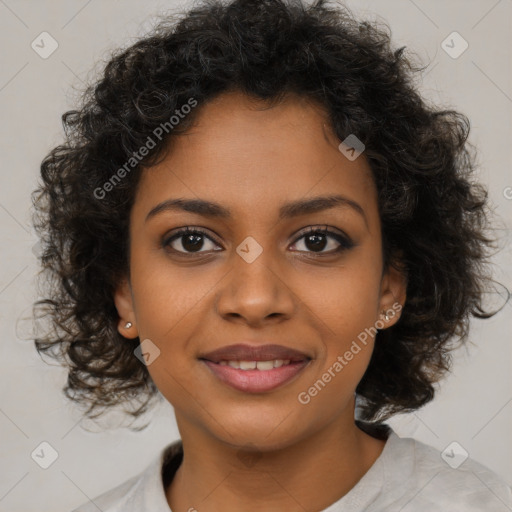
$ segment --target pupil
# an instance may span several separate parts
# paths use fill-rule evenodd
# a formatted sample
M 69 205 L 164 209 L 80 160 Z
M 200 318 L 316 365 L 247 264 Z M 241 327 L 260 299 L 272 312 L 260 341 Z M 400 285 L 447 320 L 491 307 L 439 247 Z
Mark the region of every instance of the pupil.
M 326 239 L 325 241 L 325 236 L 322 234 L 312 234 L 306 237 L 306 246 L 310 249 L 315 250 L 313 249 L 323 250 L 325 247 Z M 314 241 L 313 242 L 312 246 L 308 243 L 312 241 Z
M 192 251 L 196 250 L 201 249 L 201 248 L 203 244 L 202 236 L 201 235 L 193 234 L 192 234 L 184 236 L 182 243 L 183 247 L 188 251 L 194 252 Z

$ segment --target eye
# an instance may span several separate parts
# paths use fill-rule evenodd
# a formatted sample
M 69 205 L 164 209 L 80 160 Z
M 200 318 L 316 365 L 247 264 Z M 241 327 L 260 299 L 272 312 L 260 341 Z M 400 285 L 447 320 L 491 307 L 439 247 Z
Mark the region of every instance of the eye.
M 340 252 L 351 248 L 355 245 L 349 237 L 340 233 L 327 229 L 327 225 L 321 228 L 317 227 L 310 227 L 297 238 L 293 245 L 302 245 L 306 249 L 295 249 L 299 252 L 308 252 L 326 254 L 331 254 Z M 331 241 L 329 244 L 329 238 Z
M 218 245 L 213 238 L 206 234 L 206 232 L 200 228 L 191 228 L 187 226 L 167 237 L 162 242 L 162 246 L 165 248 L 170 247 L 172 251 L 186 255 L 189 254 L 208 252 L 212 250 L 220 250 L 216 249 L 208 248 L 208 243 L 206 243 L 206 250 L 200 250 L 205 248 L 205 240 L 211 243 L 214 247 Z
M 298 245 L 294 250 L 298 252 L 305 252 L 323 254 L 331 254 L 338 253 L 351 248 L 355 245 L 348 236 L 328 229 L 325 225 L 324 227 L 309 227 L 297 238 L 291 247 Z M 221 250 L 220 246 L 207 232 L 200 228 L 196 227 L 192 228 L 188 227 L 182 228 L 163 239 L 162 244 L 163 248 L 170 248 L 171 251 L 182 255 L 191 255 L 195 253 L 204 253 Z M 304 248 L 300 248 L 301 243 Z

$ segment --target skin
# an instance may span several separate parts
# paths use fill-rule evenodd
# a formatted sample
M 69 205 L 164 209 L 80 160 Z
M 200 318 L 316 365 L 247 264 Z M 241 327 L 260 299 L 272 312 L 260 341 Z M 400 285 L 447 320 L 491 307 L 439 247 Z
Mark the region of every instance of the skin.
M 354 392 L 368 365 L 373 347 L 373 339 L 307 404 L 299 403 L 297 396 L 309 388 L 345 353 L 360 333 L 381 319 L 386 329 L 398 320 L 399 313 L 386 321 L 380 313 L 405 302 L 405 278 L 395 270 L 383 269 L 381 230 L 375 186 L 364 154 L 352 161 L 342 155 L 322 108 L 306 98 L 291 95 L 274 107 L 231 91 L 200 107 L 198 119 L 187 133 L 174 138 L 168 154 L 158 165 L 143 171 L 130 217 L 130 276 L 116 289 L 115 302 L 120 316 L 119 333 L 128 338 L 150 339 L 161 353 L 147 368 L 160 391 L 173 406 L 184 449 L 184 459 L 165 495 L 174 512 L 195 508 L 200 511 L 320 511 L 345 495 L 375 462 L 385 444 L 361 431 L 354 423 Z M 274 343 L 296 348 L 313 359 L 297 377 L 273 391 L 253 394 L 235 390 L 219 380 L 197 357 L 213 349 L 244 341 L 255 344 Z M 337 193 L 361 205 L 364 216 L 347 205 L 278 220 L 279 209 L 284 203 Z M 170 198 L 204 199 L 231 209 L 233 217 L 221 219 L 180 210 L 160 212 L 146 220 L 147 214 L 158 204 Z M 180 227 L 202 227 L 213 240 L 204 237 L 202 247 L 190 257 L 180 257 L 188 247 L 183 237 L 163 247 L 161 243 Z M 355 245 L 336 254 L 339 242 L 329 236 L 324 247 L 308 243 L 303 228 L 325 228 L 348 235 Z M 264 250 L 256 260 L 248 264 L 235 250 L 250 235 Z

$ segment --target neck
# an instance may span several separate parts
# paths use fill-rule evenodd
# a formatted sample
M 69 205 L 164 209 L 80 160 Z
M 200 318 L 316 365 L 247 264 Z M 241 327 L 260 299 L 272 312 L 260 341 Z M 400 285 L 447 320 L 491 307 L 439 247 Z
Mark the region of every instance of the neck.
M 232 446 L 208 434 L 185 421 L 176 414 L 183 444 L 183 460 L 166 492 L 167 501 L 173 511 L 190 510 L 196 509 L 205 512 L 222 510 L 226 512 L 251 509 L 255 510 L 299 512 L 324 509 L 348 493 L 368 470 L 382 452 L 385 442 L 371 437 L 356 426 L 352 416 L 348 419 L 340 417 L 320 431 L 291 445 L 271 451 L 255 451 Z

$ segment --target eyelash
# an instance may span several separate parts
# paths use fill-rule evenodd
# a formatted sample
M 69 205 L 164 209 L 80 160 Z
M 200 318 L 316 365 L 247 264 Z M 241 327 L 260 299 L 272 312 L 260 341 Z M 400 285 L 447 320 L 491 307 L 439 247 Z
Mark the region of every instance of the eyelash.
M 319 234 L 333 238 L 340 244 L 338 248 L 327 252 L 303 251 L 296 251 L 298 252 L 311 254 L 315 257 L 326 255 L 333 255 L 352 248 L 355 246 L 354 242 L 347 236 L 328 229 L 328 225 L 321 228 L 315 227 L 310 227 L 305 231 L 301 232 L 292 244 L 294 246 L 297 242 L 311 234 Z M 198 227 L 187 227 L 178 230 L 170 236 L 164 238 L 162 242 L 163 248 L 167 248 L 175 240 L 191 234 L 197 234 L 202 235 L 218 245 L 221 245 L 204 230 Z M 176 250 L 171 248 L 174 253 L 184 257 L 191 257 L 210 251 L 185 252 Z

